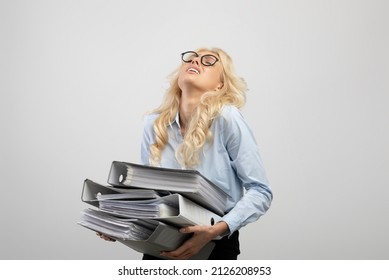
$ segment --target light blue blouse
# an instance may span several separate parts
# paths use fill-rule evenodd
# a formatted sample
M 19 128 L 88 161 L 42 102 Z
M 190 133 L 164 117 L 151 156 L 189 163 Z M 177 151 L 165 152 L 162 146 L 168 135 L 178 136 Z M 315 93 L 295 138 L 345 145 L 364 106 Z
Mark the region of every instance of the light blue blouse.
M 251 130 L 244 119 L 239 109 L 229 105 L 224 107 L 220 115 L 215 118 L 210 128 L 213 136 L 213 143 L 207 143 L 203 149 L 200 166 L 195 167 L 199 172 L 223 190 L 229 195 L 224 215 L 222 219 L 227 223 L 231 234 L 247 224 L 255 221 L 267 211 L 270 206 L 273 196 L 267 180 L 257 143 Z M 168 126 L 169 141 L 162 152 L 160 167 L 181 169 L 181 166 L 175 157 L 175 151 L 182 142 L 178 113 L 175 121 Z M 153 129 L 153 124 L 158 115 L 154 114 L 145 116 L 143 136 L 141 146 L 141 160 L 143 165 L 149 165 L 150 145 L 155 142 L 155 135 Z

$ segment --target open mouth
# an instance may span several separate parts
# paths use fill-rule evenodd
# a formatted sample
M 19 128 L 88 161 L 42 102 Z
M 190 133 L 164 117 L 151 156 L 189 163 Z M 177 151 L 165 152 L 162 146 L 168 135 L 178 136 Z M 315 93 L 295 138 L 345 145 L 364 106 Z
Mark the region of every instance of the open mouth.
M 191 68 L 188 69 L 187 72 L 191 72 L 194 73 L 199 74 L 199 71 L 196 69 L 191 67 Z

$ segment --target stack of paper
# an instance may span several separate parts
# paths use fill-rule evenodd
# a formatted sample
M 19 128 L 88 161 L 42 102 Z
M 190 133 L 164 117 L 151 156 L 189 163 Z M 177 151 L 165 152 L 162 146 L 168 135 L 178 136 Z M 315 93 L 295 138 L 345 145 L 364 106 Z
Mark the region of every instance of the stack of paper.
M 173 250 L 179 247 L 191 235 L 180 233 L 179 228 L 191 225 L 212 225 L 220 220 L 223 213 L 227 197 L 225 193 L 218 188 L 196 171 L 180 170 L 150 167 L 129 163 L 115 161 L 112 164 L 108 180 L 109 186 L 101 185 L 88 179 L 85 179 L 81 197 L 82 201 L 98 208 L 84 210 L 79 224 L 87 228 L 104 234 L 140 252 L 160 257 L 160 251 Z M 196 255 L 191 259 L 207 259 L 215 244 L 211 241 Z
M 170 205 L 160 198 L 153 199 L 147 200 L 133 200 L 131 201 L 113 198 L 111 199 L 106 199 L 102 200 L 98 197 L 101 210 L 105 211 L 117 216 L 131 218 L 147 219 L 163 217 L 172 216 L 176 216 L 178 213 L 178 206 L 174 205 Z
M 82 217 L 79 224 L 83 226 L 93 230 L 118 239 L 129 240 L 147 240 L 153 232 L 158 225 L 158 222 L 149 221 L 136 219 L 125 219 L 116 217 L 108 214 L 101 211 L 90 209 L 85 209 L 82 213 Z

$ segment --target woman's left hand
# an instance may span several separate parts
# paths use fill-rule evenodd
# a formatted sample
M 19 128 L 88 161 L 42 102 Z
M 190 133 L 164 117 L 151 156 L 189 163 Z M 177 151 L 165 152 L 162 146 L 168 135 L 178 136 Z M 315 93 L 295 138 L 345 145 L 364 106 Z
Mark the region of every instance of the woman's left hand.
M 173 251 L 169 251 L 161 252 L 161 256 L 162 256 L 174 259 L 189 259 L 200 251 L 207 243 L 226 232 L 228 229 L 228 225 L 224 222 L 220 222 L 212 226 L 204 226 L 200 225 L 190 226 L 180 229 L 180 232 L 185 233 L 193 233 L 193 236 L 187 240 L 179 247 Z

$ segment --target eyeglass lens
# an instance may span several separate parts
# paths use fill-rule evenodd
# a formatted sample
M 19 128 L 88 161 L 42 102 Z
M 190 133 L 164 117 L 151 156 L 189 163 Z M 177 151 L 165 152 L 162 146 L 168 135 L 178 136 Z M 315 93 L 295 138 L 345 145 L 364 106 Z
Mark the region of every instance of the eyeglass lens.
M 211 66 L 215 64 L 218 60 L 215 56 L 208 54 L 201 56 L 201 63 L 205 66 Z M 197 53 L 192 51 L 187 51 L 189 52 L 182 53 L 182 60 L 187 63 L 192 62 L 193 59 L 200 56 Z

